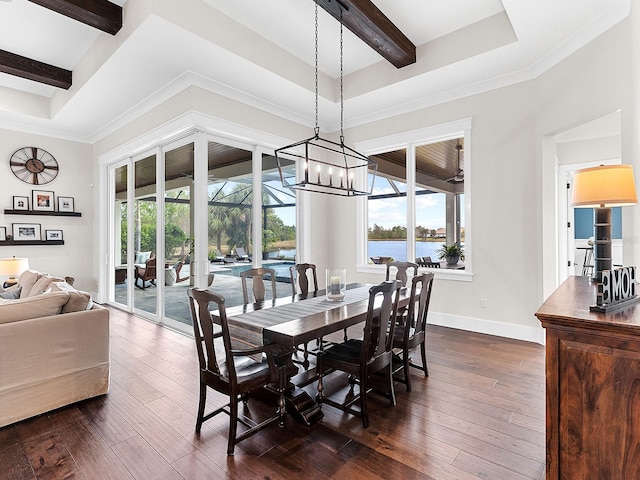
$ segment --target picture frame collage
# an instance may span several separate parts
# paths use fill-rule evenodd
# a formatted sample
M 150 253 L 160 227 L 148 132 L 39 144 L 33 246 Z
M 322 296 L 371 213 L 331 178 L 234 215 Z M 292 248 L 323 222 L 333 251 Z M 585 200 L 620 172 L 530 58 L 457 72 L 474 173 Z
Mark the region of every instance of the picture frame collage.
M 46 212 L 75 213 L 75 204 L 74 197 L 64 196 L 56 196 L 53 191 L 33 189 L 30 197 L 17 195 L 13 197 L 13 210 L 17 213 L 21 211 L 30 212 Z M 43 236 L 41 224 L 37 223 L 12 223 L 10 232 L 6 226 L 0 226 L 0 241 L 28 242 L 39 241 L 55 242 L 64 240 L 62 229 L 46 229 Z
M 32 190 L 31 199 L 27 196 L 13 196 L 13 210 L 20 211 L 60 212 L 61 213 L 75 213 L 74 197 L 64 196 L 55 196 L 54 191 L 40 190 Z

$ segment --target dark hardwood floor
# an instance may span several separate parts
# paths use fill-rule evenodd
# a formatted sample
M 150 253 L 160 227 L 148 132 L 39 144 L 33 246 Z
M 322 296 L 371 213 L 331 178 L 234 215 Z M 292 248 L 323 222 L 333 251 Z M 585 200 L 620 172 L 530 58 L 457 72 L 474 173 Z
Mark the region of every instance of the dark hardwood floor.
M 228 417 L 222 414 L 204 424 L 200 437 L 194 431 L 198 395 L 197 360 L 192 339 L 117 310 L 111 309 L 111 388 L 108 395 L 92 399 L 0 429 L 0 479 L 90 479 L 189 480 L 225 478 L 252 479 L 308 478 L 319 479 L 439 479 L 462 480 L 492 479 L 511 480 L 544 478 L 545 444 L 544 350 L 543 346 L 434 326 L 428 327 L 428 356 L 430 377 L 426 380 L 417 369 L 412 372 L 412 392 L 407 393 L 403 385 L 397 385 L 397 407 L 389 407 L 387 398 L 370 395 L 370 427 L 363 430 L 361 421 L 325 405 L 323 421 L 305 428 L 289 417 L 284 428 L 270 427 L 239 444 L 233 457 L 226 456 Z M 248 402 L 251 414 L 260 414 L 265 408 L 257 401 Z M 328 388 L 338 389 L 346 379 L 337 376 L 328 383 Z M 225 398 L 212 392 L 209 396 L 211 406 L 222 403 Z

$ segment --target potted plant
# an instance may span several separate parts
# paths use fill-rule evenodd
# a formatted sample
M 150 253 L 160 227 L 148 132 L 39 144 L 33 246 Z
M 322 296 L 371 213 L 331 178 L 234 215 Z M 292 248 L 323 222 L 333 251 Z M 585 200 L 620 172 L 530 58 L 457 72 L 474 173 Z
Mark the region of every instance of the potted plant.
M 464 248 L 458 243 L 454 243 L 450 245 L 444 245 L 437 250 L 438 255 L 440 260 L 446 260 L 448 265 L 454 265 L 465 258 L 464 252 Z

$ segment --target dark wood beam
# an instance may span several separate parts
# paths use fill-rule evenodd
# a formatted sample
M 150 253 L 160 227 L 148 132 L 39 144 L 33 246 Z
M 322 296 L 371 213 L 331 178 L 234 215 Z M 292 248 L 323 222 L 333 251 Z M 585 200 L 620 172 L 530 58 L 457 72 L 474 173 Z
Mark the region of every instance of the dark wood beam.
M 28 0 L 34 3 L 110 34 L 115 35 L 122 27 L 122 7 L 106 0 Z
M 65 89 L 69 89 L 72 83 L 72 72 L 58 67 L 41 62 L 2 50 L 0 50 L 0 72 L 6 73 L 27 79 L 46 84 Z
M 342 9 L 342 24 L 396 67 L 400 68 L 416 62 L 416 46 L 369 0 L 314 0 L 320 6 L 338 20 L 340 20 L 340 9 Z

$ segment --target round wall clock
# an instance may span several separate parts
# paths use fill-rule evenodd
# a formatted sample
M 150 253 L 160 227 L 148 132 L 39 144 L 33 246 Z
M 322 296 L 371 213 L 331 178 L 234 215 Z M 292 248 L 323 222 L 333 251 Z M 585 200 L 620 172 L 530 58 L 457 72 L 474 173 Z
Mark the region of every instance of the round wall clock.
M 49 152 L 37 147 L 24 147 L 13 153 L 10 159 L 10 167 L 15 176 L 22 181 L 34 185 L 39 185 L 48 183 L 55 179 L 58 173 L 59 169 L 57 161 Z

